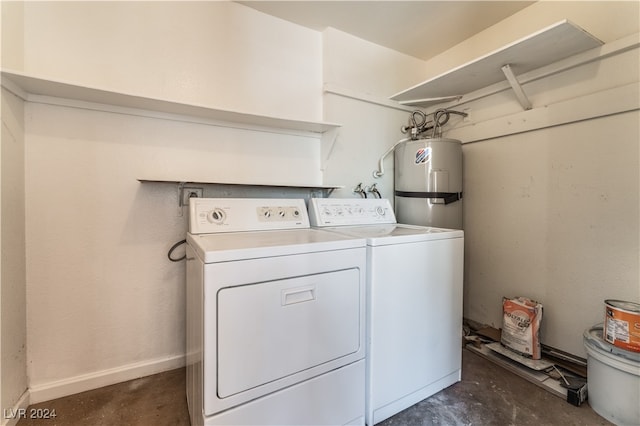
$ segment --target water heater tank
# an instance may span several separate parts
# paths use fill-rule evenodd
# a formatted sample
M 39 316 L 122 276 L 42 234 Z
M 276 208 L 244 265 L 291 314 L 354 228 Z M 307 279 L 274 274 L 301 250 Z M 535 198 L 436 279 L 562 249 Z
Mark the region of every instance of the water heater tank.
M 421 139 L 404 143 L 397 146 L 394 151 L 395 163 L 395 211 L 398 223 L 402 223 L 445 228 L 462 229 L 462 149 L 460 140 L 441 138 Z

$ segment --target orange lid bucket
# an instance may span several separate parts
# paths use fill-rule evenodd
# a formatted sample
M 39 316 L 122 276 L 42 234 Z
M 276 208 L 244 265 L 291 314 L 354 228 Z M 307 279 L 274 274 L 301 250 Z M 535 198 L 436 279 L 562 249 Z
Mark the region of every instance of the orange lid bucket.
M 617 300 L 605 300 L 605 308 L 604 337 L 607 342 L 615 346 L 629 351 L 640 352 L 640 304 L 632 302 Z

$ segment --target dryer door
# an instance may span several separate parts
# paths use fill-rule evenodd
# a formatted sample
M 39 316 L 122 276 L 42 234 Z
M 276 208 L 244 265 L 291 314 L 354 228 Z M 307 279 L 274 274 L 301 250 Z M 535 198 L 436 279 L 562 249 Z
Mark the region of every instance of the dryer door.
M 359 248 L 209 264 L 205 265 L 203 341 L 204 347 L 204 414 L 209 416 L 290 387 L 363 359 L 365 355 L 365 286 L 366 250 L 364 246 Z
M 359 287 L 358 270 L 340 271 L 242 286 L 223 288 L 218 293 L 218 373 L 217 388 L 219 397 L 224 398 L 321 365 L 355 352 L 359 350 Z

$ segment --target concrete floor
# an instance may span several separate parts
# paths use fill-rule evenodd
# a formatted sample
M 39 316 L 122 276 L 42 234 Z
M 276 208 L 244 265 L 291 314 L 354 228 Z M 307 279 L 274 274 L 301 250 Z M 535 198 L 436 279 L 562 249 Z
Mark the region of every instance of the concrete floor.
M 468 350 L 463 350 L 463 364 L 462 381 L 378 424 L 380 426 L 456 425 L 611 425 L 597 414 L 586 404 L 576 407 Z M 147 426 L 190 425 L 185 396 L 185 369 L 179 369 L 34 405 L 29 408 L 55 410 L 55 419 L 21 419 L 17 426 L 88 425 L 96 426 L 117 425 Z

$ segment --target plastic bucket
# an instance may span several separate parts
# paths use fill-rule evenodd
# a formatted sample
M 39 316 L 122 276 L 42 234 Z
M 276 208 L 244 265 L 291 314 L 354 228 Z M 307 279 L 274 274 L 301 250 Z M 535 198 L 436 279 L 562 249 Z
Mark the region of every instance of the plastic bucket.
M 588 397 L 590 405 L 597 414 L 618 425 L 640 425 L 640 353 L 623 350 L 607 343 L 602 337 L 603 325 L 599 324 L 584 332 L 584 343 L 587 353 Z

